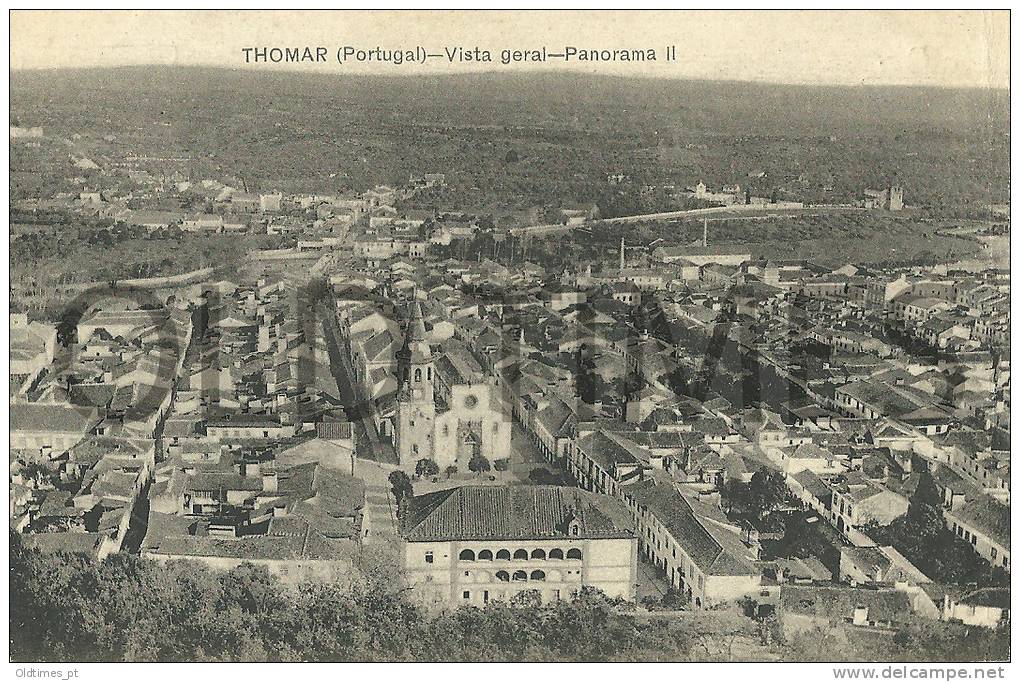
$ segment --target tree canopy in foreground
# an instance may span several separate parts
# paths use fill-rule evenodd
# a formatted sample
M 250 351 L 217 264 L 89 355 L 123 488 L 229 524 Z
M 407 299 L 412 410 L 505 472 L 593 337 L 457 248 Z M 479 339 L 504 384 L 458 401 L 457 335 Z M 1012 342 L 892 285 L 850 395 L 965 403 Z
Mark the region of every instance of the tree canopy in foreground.
M 834 649 L 813 650 L 814 637 L 782 645 L 781 637 L 758 640 L 756 624 L 746 618 L 736 630 L 720 631 L 710 623 L 727 614 L 690 614 L 689 618 L 651 618 L 638 616 L 629 605 L 586 587 L 572 599 L 543 605 L 535 592 L 523 592 L 508 602 L 492 602 L 484 608 L 466 606 L 446 611 L 431 611 L 414 604 L 391 575 L 353 585 L 327 584 L 285 585 L 263 568 L 246 563 L 228 572 L 215 572 L 193 562 L 156 562 L 120 553 L 99 562 L 82 555 L 40 553 L 23 547 L 19 535 L 11 533 L 10 653 L 13 661 L 661 661 L 799 658 L 823 661 Z M 961 661 L 978 651 L 990 658 L 1008 658 L 1008 633 L 955 632 L 933 622 L 931 633 L 921 631 L 888 643 L 885 651 L 870 642 L 866 652 L 847 647 L 839 654 L 849 660 L 936 660 L 949 656 Z M 732 643 L 741 636 L 740 653 Z

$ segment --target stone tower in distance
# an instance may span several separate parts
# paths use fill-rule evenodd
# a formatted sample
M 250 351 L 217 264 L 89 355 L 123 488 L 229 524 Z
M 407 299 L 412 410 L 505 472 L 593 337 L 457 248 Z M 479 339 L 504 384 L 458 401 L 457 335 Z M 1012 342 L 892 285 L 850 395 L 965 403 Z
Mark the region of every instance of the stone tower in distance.
M 889 188 L 888 203 L 888 210 L 893 211 L 898 211 L 903 210 L 904 205 L 903 200 L 903 187 L 898 185 L 894 185 Z

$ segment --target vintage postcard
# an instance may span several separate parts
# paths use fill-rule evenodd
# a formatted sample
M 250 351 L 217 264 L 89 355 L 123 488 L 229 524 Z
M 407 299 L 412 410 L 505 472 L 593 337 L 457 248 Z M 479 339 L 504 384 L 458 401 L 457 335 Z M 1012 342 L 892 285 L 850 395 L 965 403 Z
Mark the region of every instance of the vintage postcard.
M 756 670 L 776 678 L 1002 679 L 1011 656 L 1010 86 L 1009 11 L 374 11 L 10 11 L 9 253 L 10 661 L 16 677 L 133 676 L 130 666 L 75 667 L 89 662 L 731 662 L 784 664 Z

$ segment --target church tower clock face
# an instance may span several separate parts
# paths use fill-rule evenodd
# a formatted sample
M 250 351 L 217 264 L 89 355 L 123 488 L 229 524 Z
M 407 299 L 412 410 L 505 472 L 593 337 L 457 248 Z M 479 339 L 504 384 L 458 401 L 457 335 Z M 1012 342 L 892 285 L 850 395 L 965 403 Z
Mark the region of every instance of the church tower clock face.
M 468 394 L 464 399 L 464 406 L 469 409 L 474 408 L 478 403 L 478 398 L 472 394 Z

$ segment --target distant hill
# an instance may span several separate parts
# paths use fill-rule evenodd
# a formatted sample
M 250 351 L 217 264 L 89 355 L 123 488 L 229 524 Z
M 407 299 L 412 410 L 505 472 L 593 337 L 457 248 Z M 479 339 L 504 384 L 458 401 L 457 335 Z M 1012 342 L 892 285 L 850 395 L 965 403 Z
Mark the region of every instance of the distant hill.
M 635 183 L 737 182 L 765 192 L 776 188 L 808 200 L 846 200 L 865 187 L 896 182 L 905 186 L 907 202 L 937 206 L 1000 203 L 1008 199 L 1009 99 L 1008 91 L 917 87 L 832 87 L 599 76 L 562 72 L 502 72 L 458 75 L 391 77 L 202 68 L 129 67 L 105 69 L 12 72 L 10 112 L 26 125 L 42 125 L 49 134 L 117 135 L 118 143 L 139 150 L 177 148 L 201 160 L 194 172 L 237 172 L 257 186 L 317 190 L 340 184 L 363 187 L 376 182 L 399 182 L 413 172 L 448 171 L 459 201 L 532 204 L 595 200 L 607 173 L 622 173 Z M 507 149 L 516 150 L 520 163 L 505 163 Z M 760 167 L 768 177 L 747 178 Z
M 218 91 L 225 95 L 251 95 L 255 89 L 263 97 L 339 97 L 342 102 L 368 95 L 382 102 L 427 106 L 430 99 L 446 99 L 450 104 L 467 105 L 473 123 L 503 124 L 507 115 L 512 119 L 554 109 L 582 110 L 594 106 L 645 113 L 647 108 L 665 108 L 692 118 L 694 123 L 729 132 L 754 126 L 760 132 L 791 132 L 790 124 L 815 129 L 874 125 L 943 127 L 952 132 L 972 132 L 975 128 L 1009 125 L 1009 92 L 1004 90 L 891 86 L 812 86 L 730 81 L 701 81 L 609 76 L 564 72 L 501 72 L 414 76 L 374 76 L 160 66 L 71 70 L 15 71 L 11 74 L 12 99 L 17 104 L 34 95 L 81 95 L 90 92 L 181 95 L 188 92 Z M 500 111 L 498 105 L 510 103 L 523 107 L 514 111 Z

